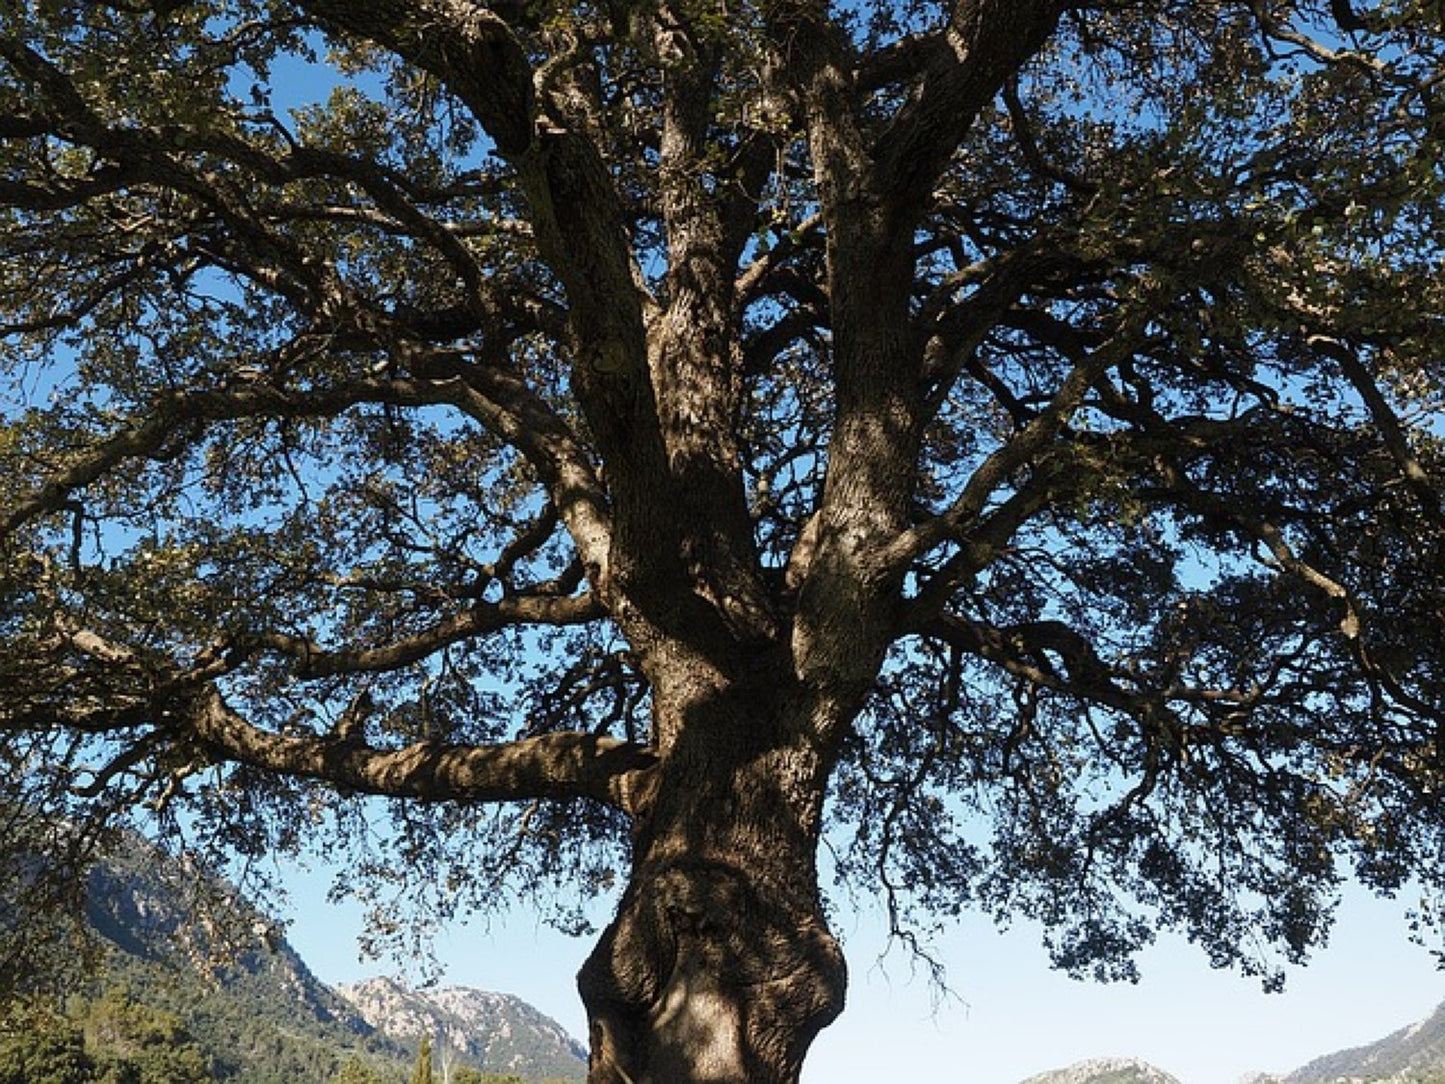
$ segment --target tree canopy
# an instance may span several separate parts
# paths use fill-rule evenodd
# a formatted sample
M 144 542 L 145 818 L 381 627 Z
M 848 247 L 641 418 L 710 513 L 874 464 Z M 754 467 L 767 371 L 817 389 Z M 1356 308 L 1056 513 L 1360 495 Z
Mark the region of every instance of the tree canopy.
M 817 881 L 820 842 L 839 885 L 882 895 L 901 934 L 969 908 L 1041 921 L 1056 965 L 1080 974 L 1131 975 L 1133 953 L 1165 927 L 1269 981 L 1323 940 L 1341 881 L 1438 900 L 1445 885 L 1445 592 L 1442 146 L 1445 15 L 1425 0 L 1094 0 L 615 0 L 576 3 L 457 0 L 0 0 L 0 633 L 0 757 L 10 780 L 8 858 L 30 872 L 13 894 L 34 905 L 79 856 L 77 827 L 129 821 L 262 880 L 264 855 L 318 849 L 353 856 L 340 889 L 373 895 L 379 937 L 406 939 L 389 906 L 404 899 L 429 920 L 525 898 L 580 927 L 580 902 L 617 883 L 623 900 L 581 978 L 600 1080 L 792 1079 L 811 1036 L 840 1010 L 844 978 Z

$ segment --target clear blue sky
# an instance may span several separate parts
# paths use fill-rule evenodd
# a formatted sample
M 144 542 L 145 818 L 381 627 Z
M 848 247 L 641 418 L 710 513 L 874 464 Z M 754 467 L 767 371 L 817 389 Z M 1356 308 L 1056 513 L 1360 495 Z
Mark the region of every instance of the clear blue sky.
M 1348 895 L 1330 946 L 1306 968 L 1294 970 L 1284 994 L 1263 995 L 1257 982 L 1210 969 L 1198 949 L 1168 938 L 1143 958 L 1144 979 L 1137 985 L 1103 985 L 1076 982 L 1051 971 L 1035 932 L 1022 927 L 1002 936 L 984 919 L 968 921 L 940 945 L 956 997 L 937 1005 L 924 974 L 913 976 L 901 949 L 879 964 L 883 926 L 881 914 L 848 914 L 840 924 L 850 965 L 849 1008 L 816 1042 L 804 1073 L 805 1084 L 842 1084 L 889 1079 L 921 1083 L 967 1080 L 972 1084 L 1015 1084 L 1028 1075 L 1091 1057 L 1135 1055 L 1192 1084 L 1233 1084 L 1249 1071 L 1288 1072 L 1318 1055 L 1368 1043 L 1427 1015 L 1445 998 L 1445 976 L 1428 950 L 1408 943 L 1403 903 Z M 585 1041 L 585 1016 L 572 980 L 591 942 L 568 939 L 519 912 L 488 930 L 459 926 L 438 945 L 448 969 L 442 982 L 518 994 Z M 357 909 L 324 903 L 327 878 L 318 870 L 289 876 L 294 897 L 289 940 L 322 980 L 335 983 L 396 971 L 387 961 L 359 962 L 356 941 L 361 922 Z

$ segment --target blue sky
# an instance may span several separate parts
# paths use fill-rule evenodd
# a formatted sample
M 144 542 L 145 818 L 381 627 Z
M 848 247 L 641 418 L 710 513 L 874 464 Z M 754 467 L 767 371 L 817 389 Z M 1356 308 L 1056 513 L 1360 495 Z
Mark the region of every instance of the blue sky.
M 1136 985 L 1083 984 L 1051 971 L 1035 930 L 1022 926 L 1002 935 L 985 919 L 967 919 L 938 945 L 954 991 L 942 1003 L 900 949 L 880 961 L 884 947 L 882 911 L 845 913 L 838 923 L 850 964 L 849 1005 L 843 1016 L 816 1041 L 804 1073 L 804 1084 L 848 1084 L 890 1079 L 920 1082 L 967 1080 L 972 1084 L 1014 1084 L 1031 1074 L 1095 1056 L 1141 1057 L 1190 1084 L 1232 1084 L 1251 1071 L 1287 1072 L 1324 1053 L 1368 1043 L 1429 1014 L 1445 997 L 1445 976 L 1428 950 L 1408 942 L 1405 918 L 1408 900 L 1386 901 L 1348 892 L 1331 944 L 1306 968 L 1292 970 L 1284 994 L 1263 994 L 1256 981 L 1210 969 L 1199 950 L 1168 936 L 1143 957 L 1143 980 Z M 592 944 L 555 933 L 520 911 L 489 927 L 458 926 L 437 944 L 447 970 L 442 982 L 518 994 L 585 1041 L 585 1016 L 572 979 Z M 332 984 L 397 971 L 390 962 L 358 960 L 359 908 L 323 902 L 329 877 L 319 868 L 287 871 L 293 898 L 289 939 L 320 978 Z

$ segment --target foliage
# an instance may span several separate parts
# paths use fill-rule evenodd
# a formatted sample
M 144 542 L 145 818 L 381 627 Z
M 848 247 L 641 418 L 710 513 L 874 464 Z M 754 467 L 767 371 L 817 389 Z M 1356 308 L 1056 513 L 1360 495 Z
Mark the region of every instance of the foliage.
M 384 1084 L 381 1076 L 364 1062 L 357 1057 L 350 1057 L 343 1062 L 333 1080 L 333 1084 Z
M 432 1084 L 434 1077 L 432 1067 L 430 1036 L 423 1036 L 417 1058 L 412 1071 L 411 1080 L 412 1084 Z
M 588 898 L 628 885 L 583 991 L 629 1037 L 688 977 L 680 946 L 711 936 L 737 999 L 753 998 L 752 964 L 811 990 L 800 1020 L 756 1029 L 809 1036 L 841 1005 L 842 972 L 814 885 L 819 842 L 832 842 L 840 892 L 881 890 L 899 934 L 912 938 L 967 907 L 1041 922 L 1055 964 L 1075 974 L 1131 977 L 1135 952 L 1165 927 L 1271 984 L 1324 939 L 1343 878 L 1389 893 L 1418 884 L 1427 928 L 1445 890 L 1445 567 L 1441 77 L 1445 40 L 1437 10 L 1417 2 L 1056 2 L 476 5 L 437 0 L 0 3 L 0 537 L 0 752 L 20 809 L 84 828 L 128 821 L 265 889 L 265 855 L 314 849 L 351 858 L 337 887 L 371 902 L 377 947 L 404 947 L 459 911 L 534 902 L 559 926 L 584 929 Z M 44 910 L 89 852 L 43 837 L 6 852 Z
M 419 1064 L 413 1048 L 371 1031 L 334 991 L 317 982 L 285 942 L 257 943 L 222 963 L 193 926 L 192 902 L 224 894 L 224 888 L 138 839 L 127 838 L 90 874 L 88 916 L 102 951 L 102 969 L 88 980 L 70 974 L 71 992 L 62 1002 L 35 994 L 0 999 L 0 1082 L 27 1084 L 95 1084 L 227 1081 L 237 1084 L 290 1084 L 295 1081 L 334 1081 L 352 1084 L 393 1084 L 410 1077 Z M 452 1029 L 470 1027 L 479 1047 L 504 1058 L 530 1058 L 524 1043 L 536 1013 L 513 999 L 505 999 L 505 1008 L 486 1020 L 451 1020 Z M 462 1065 L 451 1067 L 451 1078 L 470 1073 L 486 1081 L 521 1080 Z M 256 912 L 233 898 L 234 921 L 256 927 Z M 490 1031 L 507 1035 L 498 1048 Z
M 68 1013 L 56 1012 L 37 999 L 8 1001 L 4 1026 L 0 1034 L 0 1079 L 9 1084 L 210 1084 L 214 1079 L 204 1054 L 177 1016 L 136 1001 L 123 987 L 112 987 L 97 1001 L 80 1003 Z
M 99 1079 L 107 1084 L 207 1084 L 214 1080 L 204 1055 L 177 1015 L 156 1010 L 135 1000 L 123 989 L 113 988 L 89 1009 L 82 1024 L 90 1047 L 98 1051 Z
M 527 1084 L 522 1078 L 512 1074 L 501 1074 L 481 1071 L 465 1067 L 454 1071 L 451 1075 L 452 1084 Z
M 5 1030 L 22 1038 L 22 1046 L 46 1036 L 48 1058 L 56 1068 L 72 1068 L 59 1058 L 67 1042 L 85 1055 L 78 1069 L 86 1080 L 130 1077 L 215 1079 L 243 1084 L 274 1084 L 331 1079 L 346 1056 L 404 1075 L 411 1058 L 402 1048 L 372 1034 L 334 992 L 318 983 L 286 944 L 277 940 L 273 928 L 218 880 L 134 837 L 113 840 L 108 854 L 86 877 L 84 915 L 91 935 L 87 943 L 96 966 L 87 975 L 65 968 L 49 975 L 64 986 L 63 1007 L 38 1016 L 42 1007 L 61 1003 L 40 993 L 0 999 L 0 1004 L 20 1021 Z M 211 926 L 216 900 L 226 900 L 227 926 Z M 236 941 L 240 929 L 249 931 L 246 944 Z
M 347 1057 L 392 1068 L 399 1079 L 407 1062 L 401 1051 L 386 1045 L 369 1043 L 346 1027 L 316 1019 L 314 1005 L 304 1000 L 285 972 L 260 978 L 239 967 L 216 974 L 187 974 L 179 969 L 112 958 L 101 983 L 101 996 L 115 984 L 125 982 L 138 998 L 159 1013 L 184 1020 L 185 1028 L 205 1054 L 217 1079 L 245 1084 L 284 1084 L 296 1080 L 329 1080 Z
M 94 1063 L 86 1051 L 82 1032 L 63 1015 L 47 1009 L 42 1001 L 17 1000 L 6 1004 L 0 1026 L 0 1081 L 4 1084 L 91 1084 L 95 1079 Z

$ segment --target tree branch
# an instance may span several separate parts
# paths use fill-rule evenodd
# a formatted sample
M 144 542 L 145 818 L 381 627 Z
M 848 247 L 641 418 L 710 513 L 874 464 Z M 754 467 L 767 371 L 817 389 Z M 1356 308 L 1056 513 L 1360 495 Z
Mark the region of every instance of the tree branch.
M 611 523 L 608 558 L 592 550 L 586 558 L 604 597 L 614 592 L 613 576 L 632 583 L 681 585 L 679 503 L 666 497 L 675 487 L 659 422 L 656 394 L 650 379 L 642 294 L 620 197 L 599 146 L 582 126 L 570 125 L 566 108 L 543 111 L 534 73 L 522 42 L 503 18 L 473 0 L 370 0 L 364 4 L 333 0 L 304 0 L 302 7 L 336 27 L 383 46 L 435 75 L 467 105 L 516 169 L 540 253 L 565 288 L 574 365 L 572 386 L 608 471 Z M 565 515 L 569 501 L 556 501 Z
M 1056 182 L 1080 196 L 1091 196 L 1098 192 L 1100 186 L 1094 181 L 1048 161 L 1034 137 L 1032 125 L 1018 91 L 1018 80 L 1016 75 L 1006 80 L 1002 89 L 1002 95 L 1015 140 L 1026 161 L 1040 176 Z
M 532 68 L 523 45 L 506 21 L 482 4 L 467 0 L 304 0 L 299 6 L 332 26 L 384 46 L 438 77 L 468 106 L 505 156 L 520 154 L 533 144 L 536 107 Z
M 929 619 L 913 631 L 941 640 L 967 653 L 994 662 L 1013 675 L 1037 687 L 1066 692 L 1131 715 L 1146 714 L 1156 698 L 1125 689 L 1114 682 L 1114 676 L 1086 638 L 1060 621 L 1037 621 L 1002 628 L 956 615 L 941 615 Z M 1064 661 L 1067 673 L 1060 673 L 1043 658 L 1045 652 L 1052 652 Z
M 986 509 L 992 496 L 1017 472 L 1027 466 L 1039 463 L 1045 449 L 1064 428 L 1096 379 L 1118 360 L 1120 347 L 1097 350 L 1077 365 L 1060 384 L 1047 406 L 1014 436 L 988 456 L 973 473 L 961 492 L 944 512 L 907 530 L 888 545 L 881 559 L 889 567 L 900 567 L 946 540 L 966 535 Z
M 275 632 L 263 633 L 255 638 L 259 645 L 299 660 L 297 676 L 307 679 L 337 675 L 396 670 L 430 656 L 444 647 L 520 624 L 575 625 L 606 617 L 606 612 L 593 593 L 559 598 L 524 594 L 504 598 L 496 603 L 479 602 L 459 613 L 443 618 L 430 628 L 410 637 L 373 648 L 327 649 L 310 640 Z
M 923 376 L 929 390 L 927 409 L 931 418 L 942 405 L 965 367 L 1016 419 L 1020 417 L 1019 404 L 997 378 L 977 365 L 976 348 L 1007 317 L 1026 293 L 1078 262 L 1070 255 L 1060 231 L 1050 230 L 1004 255 L 979 261 L 950 276 L 925 300 L 918 317 L 929 333 Z M 971 287 L 967 296 L 955 301 L 954 296 Z
M 66 508 L 72 492 L 98 480 L 129 460 L 170 455 L 179 434 L 184 435 L 189 427 L 246 418 L 310 418 L 335 416 L 360 403 L 383 403 L 400 406 L 434 405 L 453 402 L 457 393 L 443 382 L 364 379 L 314 391 L 290 391 L 260 382 L 232 389 L 169 393 L 159 398 L 152 412 L 72 458 L 70 462 L 56 471 L 34 492 L 16 502 L 0 520 L 0 537 L 11 534 L 23 524 L 39 516 Z
M 183 724 L 212 756 L 281 774 L 312 779 L 360 793 L 434 801 L 480 802 L 590 798 L 635 815 L 646 800 L 647 774 L 658 762 L 655 754 L 640 746 L 606 736 L 569 732 L 545 734 L 499 744 L 464 746 L 422 741 L 397 750 L 381 750 L 344 738 L 279 735 L 254 727 L 226 703 L 220 693 L 211 688 L 201 694 Z
M 456 405 L 521 452 L 539 474 L 580 555 L 592 583 L 596 589 L 607 583 L 610 572 L 613 528 L 607 495 L 595 470 L 571 425 L 556 413 L 519 375 L 508 367 L 483 363 L 446 370 L 460 375 L 463 390 L 456 399 Z
M 1412 450 L 1400 421 L 1359 356 L 1349 345 L 1337 339 L 1318 334 L 1308 337 L 1307 342 L 1340 365 L 1342 372 L 1359 394 L 1379 431 L 1386 448 L 1399 467 L 1407 484 L 1428 514 L 1438 522 L 1442 519 L 1441 488 L 1431 477 Z
M 923 63 L 913 95 L 895 116 L 873 149 L 880 189 L 899 213 L 914 214 L 924 205 L 938 177 L 978 115 L 1022 65 L 1040 49 L 1053 32 L 1064 5 L 1052 0 L 956 0 L 948 26 L 936 35 Z
M 633 743 L 591 733 L 557 732 L 495 744 L 457 745 L 422 740 L 399 749 L 379 749 L 361 742 L 355 726 L 325 735 L 276 733 L 256 727 L 230 706 L 212 682 L 211 660 L 201 657 L 196 668 L 186 669 L 64 621 L 59 634 L 69 649 L 98 660 L 108 682 L 104 696 L 88 695 L 87 673 L 76 669 L 42 700 L 0 705 L 0 731 L 66 727 L 88 735 L 140 730 L 124 739 L 158 749 L 173 742 L 214 760 L 235 762 L 288 776 L 311 779 L 360 793 L 438 801 L 467 802 L 591 798 L 635 815 L 647 796 L 647 773 L 658 762 L 654 752 Z M 143 760 L 120 751 L 99 775 L 116 776 Z

